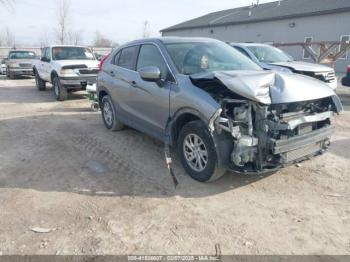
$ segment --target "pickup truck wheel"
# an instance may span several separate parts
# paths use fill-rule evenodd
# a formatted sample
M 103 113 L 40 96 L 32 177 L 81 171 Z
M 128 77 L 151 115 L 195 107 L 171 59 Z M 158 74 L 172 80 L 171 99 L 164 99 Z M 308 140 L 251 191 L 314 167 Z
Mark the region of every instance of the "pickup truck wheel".
M 214 181 L 218 179 L 224 174 L 226 170 L 217 168 L 217 157 L 213 140 L 206 126 L 200 121 L 194 121 L 188 123 L 184 126 L 180 132 L 177 145 L 178 147 L 178 153 L 182 164 L 187 173 L 194 179 L 200 182 L 210 182 Z
M 117 121 L 115 110 L 111 99 L 110 96 L 107 95 L 102 98 L 101 108 L 102 116 L 104 123 L 107 128 L 108 129 L 114 131 L 119 131 L 123 129 L 124 129 L 124 124 L 118 120 Z
M 53 79 L 53 88 L 55 96 L 57 101 L 63 101 L 67 99 L 68 95 L 67 89 L 61 84 L 59 79 L 58 76 L 55 76 Z
M 6 74 L 9 79 L 15 79 L 15 76 L 9 69 L 8 67 L 6 72 L 8 72 Z
M 45 91 L 46 89 L 46 82 L 40 78 L 40 77 L 37 71 L 35 71 L 35 78 L 36 86 L 39 91 Z

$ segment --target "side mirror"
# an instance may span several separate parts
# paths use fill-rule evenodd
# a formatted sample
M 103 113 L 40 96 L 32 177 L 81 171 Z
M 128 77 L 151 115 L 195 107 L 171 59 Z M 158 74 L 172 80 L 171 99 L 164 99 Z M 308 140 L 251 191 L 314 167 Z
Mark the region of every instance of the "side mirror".
M 145 67 L 138 70 L 138 72 L 143 80 L 148 81 L 156 82 L 160 80 L 161 78 L 161 73 L 159 68 L 154 66 L 148 66 L 150 67 Z
M 50 62 L 50 59 L 49 59 L 45 57 L 41 57 L 41 61 L 46 62 Z

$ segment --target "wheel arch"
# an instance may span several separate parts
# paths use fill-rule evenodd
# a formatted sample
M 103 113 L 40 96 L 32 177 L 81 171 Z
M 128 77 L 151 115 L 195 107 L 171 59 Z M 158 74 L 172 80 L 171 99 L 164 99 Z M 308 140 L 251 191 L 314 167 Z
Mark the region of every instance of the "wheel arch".
M 58 75 L 56 71 L 52 71 L 50 75 L 50 79 L 52 84 L 53 82 L 54 77 L 56 77 L 57 76 L 58 78 Z
M 179 134 L 183 126 L 190 122 L 194 121 L 199 120 L 203 122 L 205 127 L 207 127 L 209 132 L 209 123 L 207 119 L 198 111 L 190 108 L 186 108 L 177 112 L 172 119 L 168 124 L 166 132 L 167 134 L 167 139 L 166 143 L 171 145 L 177 147 L 177 142 Z M 226 132 L 219 134 L 216 132 L 211 133 L 217 156 L 218 167 L 223 168 L 228 168 L 230 161 L 230 154 L 233 149 L 233 140 L 231 135 Z
M 200 120 L 198 121 L 202 121 L 205 125 L 208 125 L 208 121 L 205 118 L 199 111 L 189 108 L 183 108 L 185 109 L 181 109 L 175 113 L 173 118 L 172 118 L 168 124 L 166 132 L 168 134 L 167 138 L 167 142 L 171 145 L 176 145 L 179 134 L 184 125 L 185 125 L 190 122 Z
M 98 94 L 97 92 L 99 106 L 101 107 L 103 97 L 107 95 L 109 95 L 110 97 L 110 95 L 107 89 L 102 87 L 99 87 L 98 90 Z

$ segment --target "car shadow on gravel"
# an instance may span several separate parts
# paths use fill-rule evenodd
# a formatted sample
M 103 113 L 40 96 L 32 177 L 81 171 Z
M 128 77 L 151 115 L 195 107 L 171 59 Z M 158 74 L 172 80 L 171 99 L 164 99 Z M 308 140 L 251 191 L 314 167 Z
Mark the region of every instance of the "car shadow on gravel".
M 38 91 L 35 86 L 21 85 L 20 84 L 15 87 L 11 86 L 0 86 L 0 103 L 37 103 L 56 102 L 52 87 L 50 86 L 47 87 L 46 91 Z M 69 93 L 67 101 L 71 101 L 82 100 L 87 99 L 84 91 L 78 91 L 80 92 Z M 16 89 L 14 93 L 14 88 Z
M 73 115 L 58 115 L 26 117 L 0 121 L 0 148 L 6 149 L 0 153 L 1 168 L 0 181 L 0 188 L 15 188 L 30 189 L 47 192 L 66 192 L 96 196 L 128 196 L 158 198 L 177 196 L 188 198 L 204 197 L 221 193 L 250 185 L 270 175 L 245 175 L 228 173 L 218 181 L 209 184 L 196 182 L 186 175 L 177 158 L 174 156 L 174 171 L 179 181 L 179 186 L 175 188 L 164 161 L 163 144 L 139 132 L 129 128 L 120 132 L 111 132 L 105 129 L 99 116 L 95 114 L 86 114 L 82 118 L 80 114 Z
M 57 112 L 68 113 L 66 112 L 73 113 L 79 113 L 92 112 L 92 109 L 88 107 L 84 107 L 76 108 L 78 107 L 71 108 L 67 108 L 67 107 L 65 108 L 59 108 L 51 109 L 50 112 L 55 112 L 59 113 Z
M 343 105 L 343 107 L 345 111 L 350 111 L 350 93 L 346 92 L 339 92 L 338 95 L 340 98 Z M 350 87 L 349 90 L 350 92 Z
M 349 149 L 350 147 L 350 139 L 340 139 L 342 140 L 337 140 L 332 142 L 330 149 L 330 153 L 332 153 L 338 156 L 348 159 L 350 159 Z
M 25 81 L 29 80 L 34 79 L 34 76 L 17 76 L 13 79 L 8 78 L 6 75 L 2 75 L 0 78 L 1 80 L 16 81 L 27 80 Z

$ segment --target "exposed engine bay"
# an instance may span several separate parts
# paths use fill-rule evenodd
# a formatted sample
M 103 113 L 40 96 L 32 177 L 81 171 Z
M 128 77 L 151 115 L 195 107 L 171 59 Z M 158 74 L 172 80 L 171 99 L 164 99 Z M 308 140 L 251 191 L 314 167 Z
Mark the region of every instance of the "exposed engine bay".
M 227 162 L 230 169 L 239 172 L 262 172 L 269 171 L 302 161 L 316 155 L 324 153 L 330 145 L 330 139 L 334 129 L 331 124 L 331 119 L 334 114 L 343 110 L 339 99 L 333 92 L 328 96 L 309 100 L 280 103 L 274 103 L 271 97 L 271 90 L 277 81 L 270 83 L 269 92 L 261 91 L 259 85 L 254 89 L 257 100 L 241 95 L 248 91 L 235 90 L 238 82 L 245 82 L 242 78 L 230 83 L 226 82 L 217 75 L 201 78 L 192 79 L 193 84 L 209 93 L 218 103 L 220 107 L 210 120 L 209 129 L 213 136 L 225 133 L 230 134 L 232 142 L 225 142 L 225 146 L 229 145 L 230 156 Z M 267 85 L 264 80 L 262 85 L 265 89 Z M 271 103 L 265 102 L 269 100 L 266 96 L 270 96 Z M 265 103 L 259 101 L 260 97 Z M 247 88 L 243 84 L 241 88 Z M 279 100 L 284 99 L 279 96 Z

